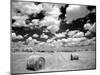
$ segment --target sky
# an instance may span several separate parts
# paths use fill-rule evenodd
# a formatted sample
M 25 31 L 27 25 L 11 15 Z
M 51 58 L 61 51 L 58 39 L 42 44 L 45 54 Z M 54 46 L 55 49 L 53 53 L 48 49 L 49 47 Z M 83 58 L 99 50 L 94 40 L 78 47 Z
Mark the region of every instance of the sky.
M 82 40 L 91 39 L 95 37 L 96 37 L 96 7 L 94 6 L 81 5 L 63 4 L 48 3 L 34 2 L 12 2 L 12 12 L 11 10 L 12 16 L 12 22 L 11 26 L 12 30 L 11 29 L 12 35 L 11 33 L 13 42 L 15 40 L 20 41 L 33 40 L 43 42 L 51 42 L 53 43 L 66 41 L 75 42 Z

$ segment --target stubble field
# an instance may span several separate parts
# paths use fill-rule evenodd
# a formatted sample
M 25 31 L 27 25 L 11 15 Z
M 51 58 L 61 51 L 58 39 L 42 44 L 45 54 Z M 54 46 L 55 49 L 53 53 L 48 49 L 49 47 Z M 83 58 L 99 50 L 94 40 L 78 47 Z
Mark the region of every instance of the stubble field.
M 91 69 L 95 69 L 96 67 L 96 60 L 95 62 L 96 58 L 96 52 L 95 50 L 93 51 L 88 51 L 72 52 L 56 52 L 52 53 L 44 52 L 40 53 L 42 52 L 36 52 L 28 53 L 22 52 L 18 53 L 20 52 L 16 53 L 18 52 L 14 53 L 11 53 L 11 72 L 14 73 L 28 73 L 43 72 L 58 71 L 63 71 L 67 70 L 65 71 L 74 70 L 80 70 Z M 44 57 L 46 60 L 45 68 L 41 70 L 35 71 L 31 71 L 26 69 L 26 65 L 27 59 L 32 55 L 38 55 Z M 79 60 L 77 60 L 71 61 L 70 58 L 70 54 L 72 53 L 77 53 L 79 56 Z

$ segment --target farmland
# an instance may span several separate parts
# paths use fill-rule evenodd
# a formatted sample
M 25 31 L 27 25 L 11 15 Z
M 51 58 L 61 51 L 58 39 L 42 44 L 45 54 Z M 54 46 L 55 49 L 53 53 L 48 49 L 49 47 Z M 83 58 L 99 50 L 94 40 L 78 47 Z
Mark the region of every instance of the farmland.
M 96 55 L 95 50 L 93 51 L 87 51 L 71 52 L 56 52 L 52 53 L 44 52 L 30 52 L 32 53 L 21 52 L 11 53 L 11 57 L 12 55 L 11 59 L 12 63 L 11 61 L 11 72 L 14 73 L 28 73 L 43 72 L 58 71 L 62 71 L 67 70 L 65 71 L 74 70 L 80 70 L 91 69 L 95 69 L 96 67 L 96 57 L 95 57 Z M 45 68 L 41 70 L 35 71 L 31 71 L 26 69 L 26 61 L 29 56 L 30 56 L 32 55 L 38 55 L 44 57 L 46 60 Z M 71 61 L 70 58 L 70 54 L 73 53 L 77 53 L 79 56 L 79 60 Z

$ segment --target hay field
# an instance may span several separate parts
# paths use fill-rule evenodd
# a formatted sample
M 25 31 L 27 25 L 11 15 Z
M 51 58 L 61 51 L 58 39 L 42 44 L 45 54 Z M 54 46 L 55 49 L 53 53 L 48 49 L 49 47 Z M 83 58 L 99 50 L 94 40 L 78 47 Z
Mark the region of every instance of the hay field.
M 95 51 L 82 51 L 78 52 L 75 52 L 79 54 L 79 60 L 71 61 L 70 58 L 70 54 L 72 53 L 76 53 L 74 52 L 61 52 L 49 53 L 43 52 L 45 53 L 38 52 L 26 53 L 24 52 L 20 53 L 22 52 L 18 53 L 11 53 L 11 57 L 12 55 L 11 59 L 12 63 L 11 61 L 11 69 L 12 71 L 10 72 L 15 73 L 28 73 L 43 72 L 58 71 L 62 71 L 67 70 L 65 71 L 74 70 L 80 70 L 91 69 L 95 69 L 96 67 L 96 61 L 95 63 L 96 58 L 95 55 L 96 57 L 95 53 L 96 55 Z M 46 60 L 45 68 L 41 70 L 35 71 L 31 71 L 26 69 L 26 61 L 29 56 L 30 56 L 32 55 L 36 55 L 43 56 Z

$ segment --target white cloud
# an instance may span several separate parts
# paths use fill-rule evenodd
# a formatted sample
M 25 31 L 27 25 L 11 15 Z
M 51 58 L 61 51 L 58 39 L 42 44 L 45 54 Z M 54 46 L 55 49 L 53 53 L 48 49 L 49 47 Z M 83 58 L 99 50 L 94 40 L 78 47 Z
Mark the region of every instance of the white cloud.
M 22 37 L 24 36 L 19 35 L 15 38 L 20 39 L 24 38 Z
M 56 34 L 54 33 L 59 30 L 59 26 L 57 25 L 50 25 L 52 26 L 48 26 L 47 28 L 52 34 Z
M 50 32 L 46 29 L 44 29 L 43 32 Z
M 61 13 L 58 7 L 56 6 L 55 6 L 51 9 L 52 10 L 48 12 L 47 10 L 47 14 L 50 16 L 54 16 L 52 17 L 58 18 L 58 15 L 62 14 Z
M 65 38 L 61 39 L 56 40 L 58 41 L 54 40 L 51 42 L 51 43 L 55 45 L 57 47 L 64 45 L 66 46 L 70 46 L 75 45 L 81 42 L 82 40 L 86 40 L 86 38 L 84 37 L 80 37 L 82 38 L 69 38 L 65 39 L 67 38 L 63 39 Z
M 11 25 L 14 26 L 26 26 L 25 21 L 26 20 L 24 20 L 18 19 L 20 20 L 15 20 L 17 21 L 13 24 Z
M 77 19 L 80 18 L 84 17 L 90 13 L 90 11 L 85 7 L 87 6 L 84 6 L 80 5 L 82 6 L 78 5 L 69 5 L 68 9 L 67 7 L 66 10 L 66 21 L 69 23 L 73 22 L 72 21 Z
M 46 14 L 44 15 L 46 15 L 42 21 L 40 21 L 41 26 L 48 26 L 47 29 L 51 31 L 53 33 L 54 33 L 59 30 L 60 21 L 62 20 L 58 20 L 58 18 L 61 13 L 59 7 L 58 7 L 55 5 L 51 4 L 43 3 L 44 7 L 43 7 L 46 12 Z
M 86 40 L 86 38 L 84 37 L 80 37 L 82 38 L 64 38 L 56 40 L 54 39 L 48 39 L 47 41 L 48 45 L 49 43 L 57 48 L 58 46 L 58 48 L 63 45 L 68 46 L 76 45 L 77 44 L 84 40 Z
M 71 37 L 80 31 L 76 30 L 72 30 L 74 31 L 69 31 L 68 34 L 69 37 Z
M 53 47 L 56 46 L 52 43 L 46 43 L 50 46 Z
M 23 36 L 21 35 L 16 35 L 16 33 L 12 33 L 12 39 L 23 39 Z
M 44 45 L 46 43 L 44 42 L 40 42 L 39 45 Z
M 33 46 L 37 43 L 38 44 L 41 42 L 36 40 L 38 39 L 30 39 L 32 40 L 28 40 L 26 41 L 30 44 L 27 46 L 33 47 L 35 47 Z
M 97 12 L 96 11 L 96 9 L 94 9 L 90 12 L 93 13 Z
M 96 32 L 96 23 L 94 23 L 90 29 L 91 32 Z
M 55 37 L 52 38 L 47 40 L 47 43 L 52 43 L 54 41 Z
M 32 37 L 30 37 L 26 40 L 28 41 L 32 40 Z
M 18 20 L 21 19 L 19 20 L 24 20 L 28 19 L 28 16 L 26 15 L 20 16 L 22 15 L 16 15 L 18 16 L 14 15 L 16 16 L 12 16 L 12 19 Z
M 38 13 L 43 9 L 41 4 L 37 5 L 36 5 L 32 2 L 13 2 L 13 4 L 12 4 L 14 8 L 19 9 L 22 13 L 27 14 Z
M 43 38 L 47 39 L 49 37 L 43 33 L 40 37 Z
M 12 37 L 16 37 L 16 33 L 12 33 L 11 35 Z
M 66 32 L 61 32 L 63 33 L 55 34 L 56 39 L 57 38 L 60 38 L 65 37 Z
M 33 37 L 39 37 L 39 35 L 37 34 L 33 34 Z
M 32 22 L 33 25 L 39 25 L 39 19 L 33 19 Z
M 80 40 L 80 38 L 69 38 L 68 37 L 67 42 L 75 42 Z
M 88 30 L 92 32 L 96 32 L 96 23 L 92 24 L 88 23 L 84 25 L 84 27 L 87 31 Z
M 12 23 L 12 26 L 26 26 L 25 20 L 29 17 L 25 15 L 21 16 L 11 16 L 13 17 L 11 18 L 16 20 L 13 25 Z
M 32 39 L 32 42 L 37 43 L 38 43 L 40 42 L 35 39 Z
M 96 37 L 94 37 L 90 40 L 92 41 L 96 41 Z
M 69 39 L 64 39 L 63 37 L 62 42 L 67 42 L 68 40 Z
M 54 33 L 59 30 L 60 20 L 56 19 L 52 16 L 45 16 L 45 18 L 39 23 L 43 26 L 47 26 L 47 29 L 51 31 L 53 33 Z
M 82 37 L 84 36 L 84 32 L 79 32 L 72 36 L 73 37 L 75 38 Z
M 86 39 L 85 37 L 80 37 L 82 38 L 72 38 L 62 39 L 63 42 L 71 43 L 72 42 L 79 42 Z
M 92 34 L 90 31 L 87 31 L 85 34 L 85 36 L 88 36 Z
M 27 37 L 28 35 L 29 34 L 25 34 L 24 37 Z
M 20 10 L 22 14 L 27 15 L 34 13 L 34 14 L 39 13 L 41 12 L 39 11 L 45 11 L 44 15 L 46 16 L 42 19 L 44 20 L 39 21 L 38 19 L 35 19 L 31 22 L 34 22 L 29 24 L 32 25 L 40 25 L 40 27 L 44 26 L 48 26 L 47 29 L 51 31 L 53 33 L 54 33 L 59 30 L 60 22 L 62 20 L 58 20 L 59 15 L 61 14 L 60 9 L 58 6 L 59 5 L 54 4 L 44 3 L 38 4 L 40 5 L 35 5 L 34 3 L 30 2 L 13 2 L 13 9 L 19 9 Z M 20 16 L 19 18 L 17 14 L 16 18 L 15 16 L 13 17 L 17 19 L 15 23 L 14 22 L 13 26 L 29 26 L 25 24 L 25 19 L 27 19 L 27 17 L 26 17 L 23 19 L 22 20 Z
M 86 23 L 84 26 L 85 29 L 88 30 L 91 28 L 91 24 L 90 23 Z
M 79 5 L 69 5 L 69 8 L 68 6 L 67 11 L 79 10 L 81 6 Z
M 59 8 L 60 7 L 56 4 L 50 3 L 52 4 L 48 3 L 42 3 L 43 9 L 44 10 L 46 11 L 46 15 L 51 15 L 56 17 L 61 14 Z

